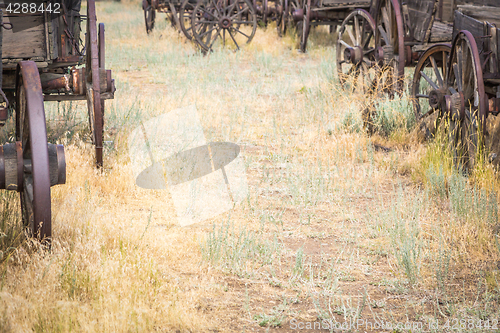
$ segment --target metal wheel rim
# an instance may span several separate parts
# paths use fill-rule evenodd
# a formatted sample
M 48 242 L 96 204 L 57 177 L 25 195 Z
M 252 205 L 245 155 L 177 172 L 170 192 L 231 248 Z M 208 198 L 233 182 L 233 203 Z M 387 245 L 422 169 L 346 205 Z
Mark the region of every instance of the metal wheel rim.
M 35 63 L 30 61 L 23 61 L 18 66 L 16 104 L 16 140 L 21 142 L 23 158 L 25 165 L 22 177 L 22 184 L 18 185 L 20 190 L 21 205 L 24 224 L 29 227 L 30 233 L 39 239 L 50 242 L 51 234 L 51 206 L 49 165 L 45 115 L 43 104 L 43 96 L 38 69 Z M 31 164 L 31 168 L 26 166 L 26 161 Z
M 456 37 L 453 43 L 449 61 L 447 84 L 449 93 L 452 94 L 454 91 L 463 93 L 465 104 L 465 117 L 460 119 L 451 115 L 448 118 L 450 127 L 449 131 L 450 143 L 453 154 L 453 161 L 455 166 L 464 171 L 469 171 L 473 169 L 476 163 L 477 153 L 484 141 L 484 135 L 486 123 L 486 98 L 480 58 L 478 49 L 474 38 L 470 32 L 466 31 L 461 31 Z M 469 60 L 473 63 L 468 72 L 464 71 L 463 65 Z M 467 97 L 473 97 L 473 102 L 471 105 L 471 99 Z M 464 46 L 468 52 L 463 52 Z M 462 80 L 457 80 L 457 76 L 462 78 Z M 470 83 L 474 85 L 471 90 Z
M 180 27 L 186 37 L 190 40 L 193 38 L 192 31 L 192 17 L 194 10 L 195 6 L 188 0 L 184 0 L 179 11 L 179 15 Z

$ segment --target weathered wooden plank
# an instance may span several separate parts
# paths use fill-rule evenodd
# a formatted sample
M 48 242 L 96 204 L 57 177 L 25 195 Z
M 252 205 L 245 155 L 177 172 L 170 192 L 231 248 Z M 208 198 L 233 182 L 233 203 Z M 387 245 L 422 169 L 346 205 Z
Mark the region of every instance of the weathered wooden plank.
M 354 5 L 365 6 L 370 6 L 370 0 L 347 0 L 349 1 L 343 0 L 324 0 L 323 3 L 325 4 L 327 3 L 333 6 L 334 5 L 338 5 L 339 7 L 343 6 L 345 7 L 349 7 Z
M 13 16 L 15 17 L 4 16 L 4 22 L 10 22 L 13 26 L 13 30 L 4 30 L 3 35 L 3 42 L 2 59 L 15 58 L 19 58 L 28 59 L 37 57 L 38 58 L 46 58 L 47 56 L 44 21 L 42 15 L 32 15 L 30 16 Z
M 428 40 L 432 43 L 439 42 L 449 42 L 452 40 L 453 32 L 453 25 L 449 23 L 445 23 L 437 21 L 434 21 L 431 31 L 430 39 Z
M 435 0 L 422 0 L 420 1 L 410 1 L 407 3 L 408 9 L 409 21 L 408 25 L 412 35 L 417 41 L 423 41 L 426 33 L 432 21 L 435 10 Z
M 495 7 L 489 6 L 462 5 L 458 6 L 458 10 L 459 10 L 466 15 L 474 18 L 480 21 L 487 21 L 496 25 L 499 26 L 500 22 L 500 0 L 499 5 Z
M 455 8 L 454 7 L 454 1 L 452 0 L 439 0 L 442 4 L 442 15 L 441 20 L 444 22 L 453 22 Z
M 459 11 L 455 11 L 455 15 L 453 31 L 453 39 L 457 35 L 459 31 L 464 30 L 470 31 L 472 35 L 477 38 L 478 37 L 483 36 L 484 30 L 484 22 L 476 20 L 472 17 L 468 16 L 463 13 Z
M 497 0 L 456 0 L 456 4 L 459 5 L 472 5 L 485 6 L 500 7 L 500 2 Z

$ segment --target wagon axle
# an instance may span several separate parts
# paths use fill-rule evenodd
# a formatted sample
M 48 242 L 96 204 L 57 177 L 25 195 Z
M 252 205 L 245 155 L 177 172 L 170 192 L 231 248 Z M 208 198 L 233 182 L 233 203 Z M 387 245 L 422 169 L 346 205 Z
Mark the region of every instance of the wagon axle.
M 32 174 L 33 170 L 33 164 L 38 162 L 23 156 L 23 151 L 21 141 L 16 141 L 18 142 L 5 144 L 0 147 L 0 189 L 12 190 L 20 192 L 24 190 L 24 180 L 25 174 Z M 66 165 L 64 149 L 63 145 L 48 144 L 49 169 L 50 181 L 50 186 L 61 184 L 65 184 L 66 180 Z
M 41 79 L 42 87 L 44 91 L 60 90 L 64 90 L 67 92 L 72 92 L 76 94 L 84 96 L 86 93 L 86 68 L 73 68 L 70 74 L 65 74 L 53 77 L 46 77 L 42 72 Z M 116 89 L 114 85 L 114 79 L 112 79 L 111 70 L 99 69 L 99 75 L 101 79 L 99 83 L 101 93 L 114 93 Z
M 364 55 L 363 48 L 359 46 L 355 46 L 351 48 L 345 48 L 344 53 L 344 58 L 346 61 L 348 63 L 356 65 L 359 65 L 363 60 Z
M 232 21 L 230 17 L 224 16 L 219 21 L 219 26 L 223 29 L 229 29 L 231 27 L 232 23 Z

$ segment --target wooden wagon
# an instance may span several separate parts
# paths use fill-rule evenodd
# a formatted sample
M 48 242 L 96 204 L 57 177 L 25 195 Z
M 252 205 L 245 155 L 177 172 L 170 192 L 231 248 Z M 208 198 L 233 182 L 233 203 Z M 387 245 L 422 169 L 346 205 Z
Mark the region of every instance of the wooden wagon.
M 372 6 L 373 0 L 303 0 L 299 1 L 297 0 L 296 5 L 297 8 L 293 10 L 292 15 L 294 21 L 298 22 L 298 28 L 300 40 L 300 49 L 304 52 L 306 51 L 309 32 L 312 26 L 327 25 L 331 27 L 335 27 L 341 25 L 343 21 L 347 18 L 352 11 L 356 9 L 361 9 L 369 11 Z
M 218 40 L 224 44 L 228 43 L 233 44 L 238 50 L 242 44 L 249 43 L 255 34 L 258 18 L 267 24 L 267 20 L 275 20 L 278 13 L 277 0 L 254 0 L 252 4 L 251 0 L 143 0 L 143 5 L 147 33 L 151 32 L 154 27 L 156 12 L 166 12 L 173 25 L 180 29 L 188 39 L 192 40 L 205 52 L 210 51 Z M 260 11 L 258 16 L 256 7 Z M 244 31 L 243 27 L 250 27 Z
M 488 156 L 489 161 L 498 164 L 497 156 L 500 152 L 500 131 L 499 120 L 496 116 L 500 111 L 500 28 L 500 4 L 496 1 L 469 1 L 465 3 L 455 3 L 456 9 L 453 16 L 453 26 L 452 31 L 453 41 L 451 45 L 434 45 L 424 52 L 416 66 L 411 92 L 417 117 L 422 118 L 438 112 L 441 119 L 445 119 L 448 126 L 450 144 L 453 149 L 454 164 L 465 171 L 473 169 L 479 157 Z
M 401 92 L 404 87 L 405 67 L 414 66 L 421 57 L 431 46 L 441 44 L 435 49 L 445 52 L 450 48 L 445 45 L 451 43 L 453 36 L 453 29 L 454 11 L 458 9 L 465 14 L 469 12 L 476 12 L 481 17 L 486 18 L 493 15 L 483 4 L 495 4 L 494 0 L 483 1 L 475 0 L 409 0 L 402 2 L 395 0 L 378 0 L 371 3 L 369 10 L 362 8 L 352 11 L 343 22 L 338 34 L 337 49 L 337 66 L 340 80 L 343 86 L 347 81 L 353 89 L 362 88 L 369 91 L 385 92 L 392 95 L 397 91 Z M 439 63 L 442 59 L 436 56 L 434 60 Z
M 142 0 L 142 7 L 144 11 L 145 24 L 147 33 L 150 33 L 154 28 L 157 12 L 166 13 L 168 18 L 173 26 L 178 28 L 188 39 L 192 40 L 191 21 L 191 16 L 197 1 L 195 0 Z
M 105 69 L 105 53 L 104 24 L 97 26 L 94 0 L 88 0 L 87 5 L 85 44 L 80 43 L 80 25 L 83 18 L 80 14 L 80 1 L 67 0 L 62 2 L 54 1 L 40 1 L 26 7 L 13 3 L 5 2 L 0 16 L 2 20 L 1 39 L 2 76 L 0 93 L 4 106 L 0 111 L 0 120 L 4 125 L 11 107 L 15 111 L 16 127 L 15 142 L 6 144 L 0 147 L 0 188 L 20 192 L 22 214 L 25 225 L 29 227 L 33 236 L 43 239 L 51 239 L 51 210 L 50 187 L 57 184 L 64 184 L 66 177 L 64 151 L 62 145 L 47 144 L 44 105 L 44 101 L 87 100 L 90 128 L 95 151 L 95 159 L 98 167 L 102 166 L 104 100 L 114 97 L 114 82 L 111 77 L 111 71 Z

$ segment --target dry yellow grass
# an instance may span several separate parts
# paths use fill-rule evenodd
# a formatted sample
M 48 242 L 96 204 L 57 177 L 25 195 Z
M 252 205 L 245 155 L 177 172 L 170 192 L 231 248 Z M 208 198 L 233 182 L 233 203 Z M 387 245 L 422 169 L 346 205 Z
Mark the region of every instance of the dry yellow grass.
M 454 178 L 444 162 L 445 175 L 439 179 L 438 163 L 446 153 L 433 153 L 437 146 L 420 144 L 408 127 L 408 99 L 383 102 L 378 111 L 387 115 L 382 126 L 395 129 L 368 137 L 363 128 L 362 111 L 373 102 L 365 96 L 342 92 L 336 79 L 333 38 L 323 30 L 313 32 L 308 55 L 297 52 L 293 37 L 279 38 L 272 26 L 265 31 L 259 29 L 252 43 L 239 53 L 219 49 L 204 57 L 158 13 L 156 29 L 146 36 L 140 3 L 99 2 L 98 21 L 106 23 L 108 68 L 112 68 L 117 88 L 115 99 L 106 103 L 106 140 L 114 143 L 106 152 L 105 169 L 101 174 L 93 168 L 92 149 L 83 130 L 86 121 L 84 104 L 71 104 L 72 119 L 57 114 L 57 105 L 46 103 L 47 115 L 56 124 L 79 124 L 72 135 L 63 134 L 58 140 L 65 143 L 68 166 L 67 185 L 53 187 L 53 251 L 45 252 L 28 239 L 0 263 L 0 331 L 187 332 L 266 330 L 291 331 L 291 321 L 352 320 L 417 321 L 442 320 L 441 312 L 453 319 L 485 320 L 498 318 L 497 250 L 495 241 L 496 225 L 477 212 L 484 208 L 469 207 L 465 213 L 455 210 L 450 197 L 464 192 L 463 200 L 474 200 L 470 185 L 451 191 L 449 184 L 467 179 Z M 208 221 L 185 228 L 177 226 L 175 211 L 168 191 L 140 189 L 134 185 L 127 144 L 128 135 L 140 122 L 192 103 L 196 106 L 208 141 L 231 141 L 240 145 L 245 158 L 250 193 L 248 199 L 230 211 Z M 485 167 L 485 176 L 477 175 L 475 184 L 499 182 L 495 172 Z M 228 227 L 227 234 L 217 231 Z

